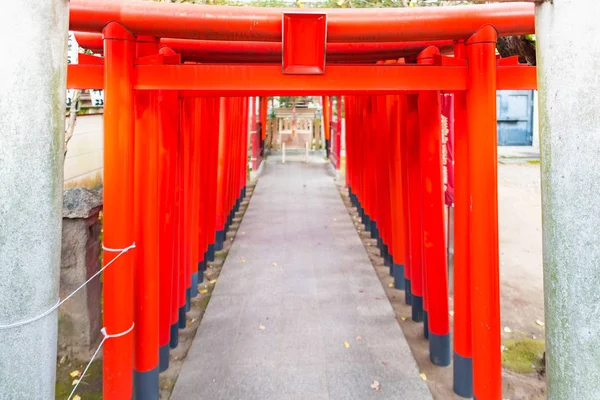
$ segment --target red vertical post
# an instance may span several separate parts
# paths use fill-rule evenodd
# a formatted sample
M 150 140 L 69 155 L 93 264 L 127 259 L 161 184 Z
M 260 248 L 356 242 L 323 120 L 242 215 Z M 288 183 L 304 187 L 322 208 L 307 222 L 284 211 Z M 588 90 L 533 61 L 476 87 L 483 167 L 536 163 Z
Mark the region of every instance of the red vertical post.
M 190 117 L 193 113 L 193 98 L 183 98 L 181 106 L 180 127 L 179 154 L 178 160 L 179 164 L 179 195 L 178 220 L 179 226 L 178 230 L 179 234 L 177 245 L 179 259 L 177 265 L 179 271 L 178 312 L 179 317 L 178 322 L 179 329 L 184 329 L 186 326 L 186 316 L 188 297 L 190 293 L 191 283 L 191 274 L 189 266 L 189 244 L 190 240 L 189 235 L 189 200 L 188 198 L 190 190 L 189 186 L 190 176 L 190 139 L 191 135 L 190 128 L 191 123 Z
M 268 111 L 268 105 L 269 97 L 265 96 L 260 98 L 261 116 L 261 132 L 260 147 L 261 149 L 260 154 L 259 167 L 263 160 L 264 156 L 264 148 L 265 144 L 269 118 Z M 244 194 L 245 196 L 245 189 Z
M 159 327 L 159 297 L 158 208 L 158 129 L 157 122 L 158 112 L 156 91 L 136 91 L 134 96 L 135 112 L 134 213 L 135 239 L 137 248 L 134 267 L 135 287 L 134 286 L 135 306 L 134 320 L 136 324 L 134 343 L 134 398 L 159 399 L 158 367 Z M 136 57 L 142 57 L 156 54 L 158 50 L 158 41 L 156 37 L 138 36 L 136 47 Z
M 182 151 L 182 106 L 183 102 L 178 97 L 174 115 L 177 119 L 177 129 L 174 133 L 172 147 L 172 162 L 170 170 L 171 178 L 174 184 L 173 201 L 172 238 L 171 244 L 172 248 L 172 262 L 173 268 L 172 275 L 171 308 L 170 347 L 175 349 L 178 345 L 179 315 L 179 304 L 180 292 L 183 286 L 181 282 L 180 244 L 181 236 L 181 193 Z
M 472 359 L 471 309 L 470 250 L 469 212 L 470 202 L 469 167 L 468 122 L 466 96 L 466 92 L 454 92 L 454 139 L 455 161 L 454 168 L 455 180 L 454 203 L 455 210 L 454 221 L 454 328 L 453 336 L 454 342 L 453 374 L 454 380 L 453 384 L 454 392 L 462 397 L 469 398 L 473 396 Z M 454 57 L 461 59 L 466 58 L 465 43 L 461 41 L 454 46 Z
M 448 307 L 448 277 L 445 238 L 442 157 L 441 122 L 441 107 L 439 91 L 422 91 L 419 95 L 419 121 L 421 136 L 421 149 L 423 204 L 423 217 L 425 276 L 429 338 L 430 342 L 430 358 L 433 364 L 440 366 L 450 366 L 450 329 Z M 419 55 L 418 62 L 424 64 L 435 54 L 440 54 L 437 48 L 428 47 Z
M 497 34 L 495 29 L 489 25 L 483 27 L 466 42 L 467 57 L 469 61 L 468 90 L 466 97 L 468 118 L 469 181 L 471 191 L 471 201 L 469 225 L 471 245 L 470 249 L 472 318 L 473 380 L 474 397 L 478 399 L 500 399 L 502 394 L 501 373 L 501 359 L 499 269 L 498 228 L 497 152 L 496 89 L 496 59 L 495 54 Z
M 203 136 L 203 127 L 202 120 L 204 111 L 203 108 L 203 98 L 195 98 L 195 103 L 193 121 L 193 134 L 191 138 L 192 143 L 191 172 L 191 227 L 190 231 L 191 249 L 192 256 L 190 262 L 191 274 L 191 298 L 197 297 L 198 291 L 198 283 L 203 272 L 199 265 L 204 258 L 200 254 L 200 249 L 201 243 L 200 239 L 201 201 L 201 196 L 203 192 L 201 188 L 202 160 Z
M 210 98 L 210 133 L 209 170 L 208 175 L 209 177 L 207 191 L 209 196 L 208 209 L 207 244 L 208 242 L 206 262 L 214 261 L 215 249 L 215 244 L 217 228 L 217 172 L 219 152 L 220 117 L 221 109 L 221 98 Z
M 115 335 L 127 332 L 132 328 L 134 317 L 134 305 L 133 254 L 127 252 L 115 260 L 119 253 L 118 249 L 126 248 L 134 243 L 134 220 L 133 215 L 134 125 L 133 90 L 132 84 L 135 44 L 133 35 L 118 23 L 112 22 L 103 29 L 105 62 L 104 75 L 105 104 L 104 113 L 104 212 L 104 247 L 118 251 L 104 251 L 103 264 L 113 263 L 103 274 L 104 295 L 103 299 L 104 315 L 104 326 L 108 335 Z M 103 398 L 112 399 L 132 399 L 133 375 L 133 332 L 110 338 L 104 343 L 103 382 Z
M 389 131 L 387 121 L 387 110 L 385 96 L 373 96 L 374 110 L 373 116 L 374 122 L 374 128 L 373 133 L 376 138 L 375 143 L 375 166 L 376 170 L 374 175 L 377 187 L 377 201 L 378 213 L 377 225 L 379 234 L 377 238 L 380 253 L 386 266 L 390 266 L 390 260 L 388 251 L 391 237 L 389 228 L 390 212 L 390 195 L 388 139 Z
M 404 259 L 403 271 L 404 273 L 404 282 L 405 298 L 410 297 L 411 287 L 411 271 L 413 262 L 411 258 L 410 247 L 410 236 L 409 231 L 410 223 L 409 200 L 408 178 L 407 157 L 407 144 L 408 126 L 407 122 L 408 116 L 408 100 L 406 95 L 400 95 L 398 98 L 398 108 L 397 112 L 398 124 L 398 153 L 399 161 L 396 167 L 396 173 L 398 174 L 401 184 L 399 195 L 402 209 L 401 213 L 400 232 L 403 241 Z
M 410 266 L 410 278 L 406 283 L 407 304 L 412 305 L 412 320 L 419 323 L 424 320 L 423 277 L 423 244 L 422 221 L 422 194 L 421 171 L 420 138 L 418 102 L 418 95 L 411 94 L 407 96 L 406 132 L 405 147 L 406 168 L 408 200 L 408 223 Z
M 161 90 L 158 95 L 159 146 L 158 155 L 159 207 L 159 259 L 160 263 L 159 302 L 159 367 L 160 373 L 169 367 L 169 345 L 171 337 L 171 327 L 172 323 L 171 316 L 171 298 L 175 282 L 173 278 L 174 269 L 173 258 L 174 230 L 175 226 L 174 221 L 175 194 L 176 186 L 174 170 L 177 145 L 179 109 L 178 92 Z
M 198 284 L 204 282 L 204 273 L 207 268 L 207 255 L 209 235 L 208 236 L 209 222 L 209 196 L 208 189 L 210 177 L 210 161 L 212 122 L 212 112 L 211 103 L 212 99 L 201 98 L 201 113 L 199 137 L 200 141 L 198 150 L 200 159 L 199 162 L 199 188 L 198 215 L 198 233 L 197 237 L 198 243 Z
M 260 144 L 260 132 L 257 132 L 256 109 L 256 97 L 252 95 L 251 100 L 251 111 L 250 115 L 251 121 L 252 143 L 252 170 L 255 171 L 258 169 L 258 164 Z
M 342 118 L 343 114 L 342 109 L 343 111 L 342 104 L 343 100 L 342 96 L 337 96 L 337 112 L 338 116 L 337 125 L 337 131 L 335 140 L 336 162 L 335 169 L 338 170 L 340 169 L 341 161 L 341 147 L 342 125 Z
M 248 175 L 247 172 L 248 136 L 248 125 L 245 116 L 244 119 L 244 137 L 242 140 L 242 156 L 240 169 L 241 177 L 241 181 L 239 191 L 239 199 L 236 210 L 237 211 L 245 195 Z M 261 159 L 261 155 L 259 151 L 259 156 L 258 165 L 260 166 Z M 258 135 L 259 141 L 259 149 L 260 147 L 260 131 Z M 244 115 L 247 115 L 247 102 L 246 104 L 245 113 Z
M 391 186 L 393 188 L 392 205 L 393 249 L 392 268 L 395 288 L 401 290 L 406 290 L 406 274 L 405 270 L 408 263 L 406 240 L 407 217 L 405 204 L 406 200 L 404 190 L 406 185 L 406 181 L 404 167 L 405 162 L 403 143 L 406 134 L 405 130 L 406 108 L 406 100 L 405 96 L 388 96 L 388 103 L 390 107 L 391 124 L 390 125 L 391 129 L 390 158 L 391 158 L 390 175 L 392 181 Z
M 326 153 L 326 157 L 329 158 L 329 152 L 330 134 L 331 112 L 331 107 L 330 100 L 329 96 L 323 96 L 322 99 L 323 122 L 324 130 L 325 145 Z
M 228 149 L 229 107 L 231 100 L 230 98 L 221 98 L 219 121 L 220 119 L 219 130 L 218 153 L 217 180 L 216 201 L 216 235 L 215 250 L 218 251 L 222 250 L 225 238 L 226 206 L 226 174 Z

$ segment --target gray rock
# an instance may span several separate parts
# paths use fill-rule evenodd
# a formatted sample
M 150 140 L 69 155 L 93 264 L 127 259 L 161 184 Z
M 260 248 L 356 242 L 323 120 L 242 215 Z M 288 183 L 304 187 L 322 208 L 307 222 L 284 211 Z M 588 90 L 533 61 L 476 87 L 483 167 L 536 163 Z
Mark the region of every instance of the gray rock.
M 86 218 L 98 212 L 102 208 L 103 202 L 101 192 L 88 190 L 88 189 L 80 187 L 70 188 L 64 190 L 63 213 L 63 218 Z

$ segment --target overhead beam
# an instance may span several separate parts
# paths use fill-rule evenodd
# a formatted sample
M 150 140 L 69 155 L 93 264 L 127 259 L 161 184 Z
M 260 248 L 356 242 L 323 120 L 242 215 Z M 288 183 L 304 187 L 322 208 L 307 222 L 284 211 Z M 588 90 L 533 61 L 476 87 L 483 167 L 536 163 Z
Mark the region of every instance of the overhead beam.
M 177 53 L 181 54 L 183 61 L 192 61 L 208 63 L 276 63 L 282 61 L 282 44 L 275 42 L 204 40 L 161 38 L 160 47 L 168 47 Z M 443 54 L 451 53 L 453 48 L 453 41 L 449 40 L 435 40 L 437 41 L 401 42 L 334 43 L 328 43 L 326 47 L 326 60 L 330 63 L 353 63 L 374 62 L 378 60 L 405 57 L 416 55 L 425 48 L 429 46 L 437 46 Z M 103 41 L 101 33 L 76 32 L 75 37 L 80 46 L 95 53 L 103 54 Z
M 165 89 L 195 91 L 196 95 L 214 96 L 261 95 L 316 95 L 339 94 L 382 94 L 403 91 L 430 90 L 455 91 L 466 90 L 466 67 L 454 66 L 378 65 L 328 65 L 325 75 L 314 76 L 298 75 L 282 75 L 280 65 L 200 65 L 138 65 L 134 67 L 134 87 L 139 90 L 150 89 Z M 536 76 L 536 67 L 528 66 L 498 66 L 497 71 L 497 90 L 533 90 L 537 89 Z M 104 85 L 104 67 L 100 65 L 81 65 L 73 64 L 68 66 L 67 85 L 68 89 L 102 89 Z
M 250 95 L 268 95 L 273 93 L 294 95 L 354 94 L 364 93 L 375 94 L 393 93 L 402 90 L 464 90 L 466 86 L 466 68 L 462 67 L 413 66 L 347 65 L 328 65 L 324 75 L 283 75 L 281 65 L 219 65 L 197 64 L 199 65 L 156 66 L 141 65 L 136 68 L 134 88 L 145 90 L 161 89 L 172 90 L 192 90 L 212 95 L 216 94 L 241 96 Z
M 70 29 L 74 31 L 99 32 L 109 21 L 117 21 L 137 35 L 141 34 L 160 37 L 213 40 L 282 42 L 282 12 L 289 9 L 246 7 L 202 6 L 193 4 L 142 2 L 119 0 L 70 0 Z M 500 36 L 520 35 L 534 33 L 534 5 L 530 3 L 499 4 L 437 7 L 369 9 L 318 9 L 327 14 L 328 27 L 327 41 L 340 43 L 361 42 L 404 42 L 409 41 L 466 39 L 483 25 L 489 24 L 495 27 Z

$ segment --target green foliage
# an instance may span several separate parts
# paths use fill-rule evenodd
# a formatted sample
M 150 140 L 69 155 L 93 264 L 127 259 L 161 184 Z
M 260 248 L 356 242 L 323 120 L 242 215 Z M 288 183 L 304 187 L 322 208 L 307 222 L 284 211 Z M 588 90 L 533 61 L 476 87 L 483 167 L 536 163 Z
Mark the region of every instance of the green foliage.
M 541 340 L 526 339 L 524 340 L 509 340 L 504 342 L 505 349 L 502 354 L 502 362 L 503 366 L 517 373 L 525 374 L 544 370 L 543 360 L 543 356 L 545 348 L 545 341 Z
M 291 96 L 279 96 L 279 106 L 282 108 L 290 108 L 292 107 L 293 97 Z

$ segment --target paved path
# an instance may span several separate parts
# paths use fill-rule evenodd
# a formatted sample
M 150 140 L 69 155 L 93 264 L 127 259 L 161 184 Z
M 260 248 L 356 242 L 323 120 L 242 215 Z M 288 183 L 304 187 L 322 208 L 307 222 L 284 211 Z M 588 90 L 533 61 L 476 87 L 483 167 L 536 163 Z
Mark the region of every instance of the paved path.
M 259 399 L 264 400 L 361 399 L 432 399 L 426 384 L 419 376 L 419 371 L 390 305 L 325 164 L 292 162 L 282 165 L 278 159 L 271 159 L 260 178 L 234 243 L 225 262 L 208 307 L 185 362 L 171 398 L 175 400 L 204 399 Z M 381 384 L 377 393 L 370 385 L 376 380 Z

